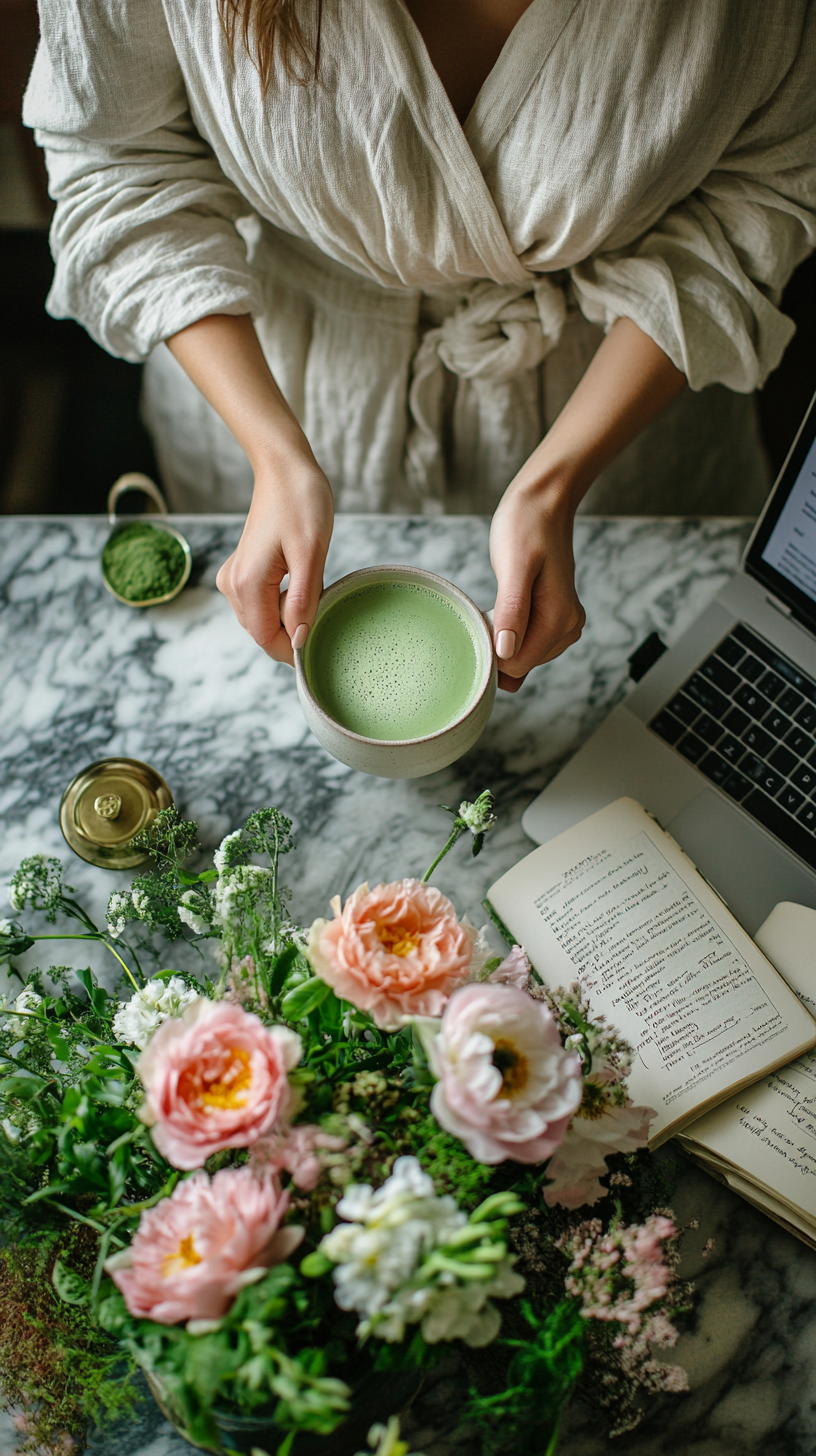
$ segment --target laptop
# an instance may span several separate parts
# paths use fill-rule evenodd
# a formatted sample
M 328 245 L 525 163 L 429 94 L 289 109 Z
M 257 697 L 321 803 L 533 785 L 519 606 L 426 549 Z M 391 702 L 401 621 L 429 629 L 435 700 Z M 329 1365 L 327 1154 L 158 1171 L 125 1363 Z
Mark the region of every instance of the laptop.
M 541 844 L 615 799 L 628 795 L 640 802 L 675 839 L 750 934 L 758 928 L 779 901 L 791 900 L 816 909 L 816 400 L 815 396 L 744 553 L 739 570 L 675 646 L 664 652 L 627 697 L 526 810 L 521 823 L 529 837 Z

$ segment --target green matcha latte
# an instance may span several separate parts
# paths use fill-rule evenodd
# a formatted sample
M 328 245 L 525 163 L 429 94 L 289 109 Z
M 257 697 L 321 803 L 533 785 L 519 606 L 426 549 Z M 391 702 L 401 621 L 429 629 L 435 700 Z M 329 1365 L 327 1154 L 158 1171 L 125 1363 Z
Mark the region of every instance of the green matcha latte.
M 466 712 L 477 693 L 481 671 L 474 633 L 464 613 L 438 590 L 411 582 L 378 582 L 351 592 L 322 613 L 311 633 L 304 652 L 304 671 L 313 695 L 324 712 L 347 730 L 368 738 L 390 741 L 425 737 L 446 728 Z

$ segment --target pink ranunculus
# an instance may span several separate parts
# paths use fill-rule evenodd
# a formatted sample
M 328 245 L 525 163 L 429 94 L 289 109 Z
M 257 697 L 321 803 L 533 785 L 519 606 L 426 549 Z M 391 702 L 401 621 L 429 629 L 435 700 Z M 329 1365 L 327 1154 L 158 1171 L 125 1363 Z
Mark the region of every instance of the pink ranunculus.
M 174 1167 L 187 1170 L 201 1167 L 211 1154 L 229 1147 L 248 1147 L 291 1111 L 292 1101 L 287 1075 L 299 1062 L 302 1050 L 300 1038 L 285 1027 L 266 1028 L 258 1018 L 237 1005 L 199 998 L 187 1008 L 182 1018 L 169 1019 L 154 1033 L 135 1066 L 148 1094 L 139 1115 L 151 1127 L 154 1144 Z
M 573 1119 L 566 1136 L 548 1166 L 544 1198 L 547 1205 L 574 1209 L 596 1203 L 609 1192 L 598 1181 L 607 1171 L 606 1156 L 616 1152 L 629 1152 L 645 1146 L 648 1139 L 649 1126 L 656 1114 L 653 1109 L 634 1105 L 628 1101 L 624 1106 L 608 1104 L 601 1110 L 597 1108 L 587 1117 L 580 1110 Z
M 506 984 L 522 990 L 526 988 L 531 976 L 531 965 L 527 954 L 520 945 L 514 945 L 508 954 L 498 967 L 487 977 L 488 981 L 495 984 Z
M 547 1159 L 557 1148 L 582 1097 L 581 1063 L 576 1054 L 563 1049 L 555 1020 L 547 1007 L 511 985 L 471 984 L 453 993 L 435 1036 L 425 1022 L 419 1029 L 428 1048 L 431 1068 L 439 1080 L 432 1093 L 431 1108 L 439 1124 L 461 1139 L 475 1160 L 492 1165 L 507 1159 L 533 1164 Z
M 415 879 L 404 879 L 370 888 L 364 883 L 348 898 L 342 910 L 339 895 L 331 902 L 335 917 L 333 921 L 318 920 L 311 926 L 307 954 L 317 974 L 332 986 L 338 996 L 370 1014 L 381 1029 L 396 1029 L 406 1016 L 440 1016 L 453 990 L 467 978 L 476 937 L 476 928 L 458 921 L 454 906 L 440 891 Z
M 277 1128 L 269 1135 L 260 1139 L 254 1144 L 250 1157 L 250 1165 L 258 1175 L 265 1171 L 278 1173 L 284 1170 L 289 1172 L 293 1182 L 300 1190 L 311 1191 L 317 1186 L 323 1167 L 319 1152 L 339 1152 L 347 1146 L 345 1138 L 324 1133 L 316 1125 L 300 1124 L 291 1128 L 285 1126 Z
M 297 1226 L 279 1228 L 290 1199 L 273 1178 L 258 1180 L 247 1167 L 220 1170 L 211 1181 L 202 1169 L 177 1186 L 172 1196 L 142 1214 L 138 1229 L 130 1245 L 110 1258 L 105 1266 L 122 1293 L 131 1315 L 171 1325 L 183 1320 L 220 1319 L 242 1287 L 260 1278 L 269 1267 L 288 1258 L 302 1240 L 303 1230 Z

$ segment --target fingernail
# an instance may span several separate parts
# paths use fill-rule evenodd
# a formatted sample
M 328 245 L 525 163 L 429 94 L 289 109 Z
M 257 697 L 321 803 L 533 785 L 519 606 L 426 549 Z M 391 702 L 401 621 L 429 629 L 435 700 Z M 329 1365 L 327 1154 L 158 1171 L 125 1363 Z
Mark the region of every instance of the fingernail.
M 514 656 L 516 649 L 516 634 L 512 631 L 505 629 L 499 632 L 496 637 L 496 652 L 498 657 L 503 660 L 508 660 Z
M 300 650 L 305 645 L 309 631 L 307 624 L 299 624 L 295 630 L 291 639 L 291 643 L 294 650 Z

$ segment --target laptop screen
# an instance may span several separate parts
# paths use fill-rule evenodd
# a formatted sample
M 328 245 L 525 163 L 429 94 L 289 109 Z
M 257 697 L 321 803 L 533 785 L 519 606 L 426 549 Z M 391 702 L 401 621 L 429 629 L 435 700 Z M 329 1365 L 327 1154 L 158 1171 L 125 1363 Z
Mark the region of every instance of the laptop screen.
M 792 613 L 816 634 L 816 399 L 811 405 L 797 439 L 759 521 L 745 558 L 745 569 L 767 586 L 774 596 L 791 608 Z

